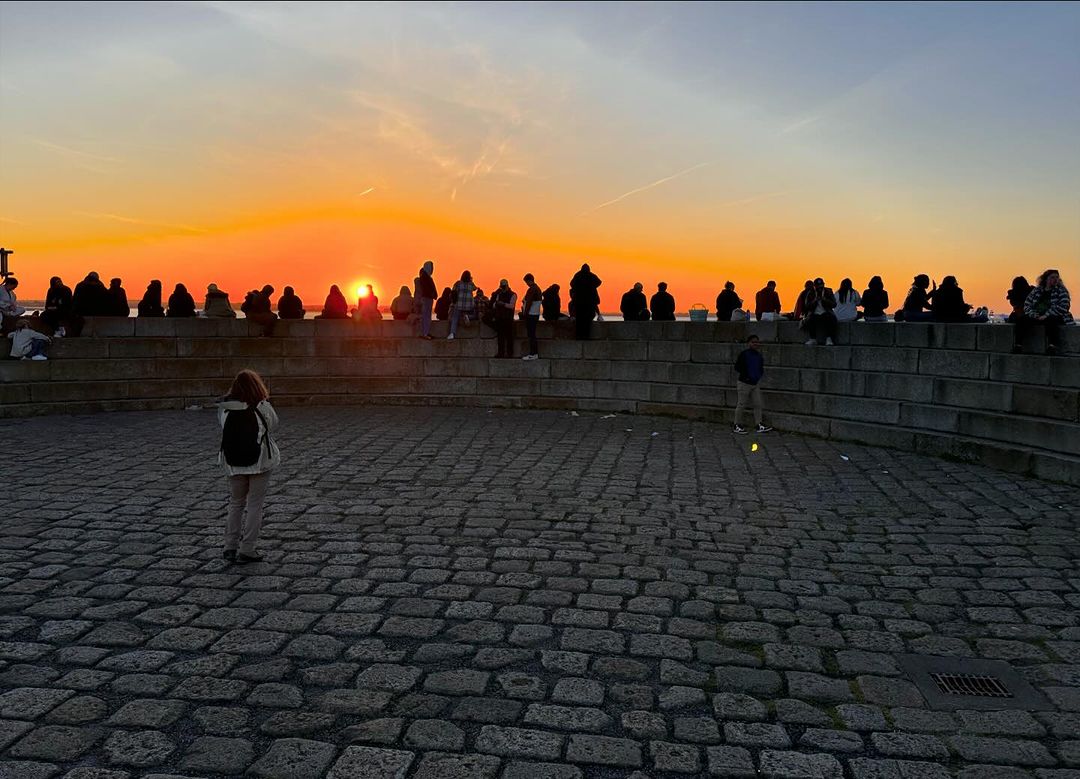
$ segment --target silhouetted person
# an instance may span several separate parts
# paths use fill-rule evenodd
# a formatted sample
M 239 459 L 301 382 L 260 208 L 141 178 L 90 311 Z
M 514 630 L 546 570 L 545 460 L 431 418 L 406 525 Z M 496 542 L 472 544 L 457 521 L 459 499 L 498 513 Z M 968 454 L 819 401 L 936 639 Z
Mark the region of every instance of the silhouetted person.
M 630 290 L 623 294 L 620 305 L 620 310 L 623 317 L 624 321 L 646 321 L 650 319 L 650 315 L 647 304 L 646 298 L 643 292 L 643 285 L 638 281 Z
M 120 317 L 128 317 L 130 314 L 130 309 L 127 297 L 126 292 L 122 286 L 122 280 L 119 278 L 113 278 L 107 291 L 109 298 L 109 315 Z
M 570 283 L 570 292 L 571 304 L 574 309 L 571 313 L 575 320 L 576 339 L 581 340 L 586 340 L 590 338 L 592 320 L 596 317 L 599 312 L 600 299 L 598 289 L 602 282 L 591 270 L 588 264 L 583 264 L 580 270 L 575 274 Z
M 395 321 L 405 321 L 413 312 L 415 302 L 413 297 L 407 286 L 401 286 L 398 296 L 394 298 L 391 304 L 391 312 L 392 316 Z
M 373 323 L 382 321 L 382 316 L 378 306 L 379 301 L 373 290 L 372 285 L 365 285 L 367 294 L 359 299 L 356 314 L 356 319 L 363 323 Z
M 435 318 L 439 321 L 445 321 L 449 319 L 450 313 L 450 309 L 453 303 L 453 294 L 450 287 L 446 287 L 435 304 L 434 309 Z
M 344 296 L 337 285 L 332 285 L 326 298 L 324 304 L 321 314 L 316 318 L 335 319 L 343 319 L 348 318 L 348 304 Z
M 658 291 L 652 297 L 650 301 L 650 309 L 653 321 L 675 321 L 675 301 L 672 295 L 667 292 L 667 284 L 661 281 L 658 285 Z
M 763 425 L 763 405 L 760 384 L 764 374 L 764 358 L 760 351 L 760 341 L 757 335 L 750 335 L 747 339 L 747 348 L 738 355 L 734 364 L 737 377 L 736 385 L 737 397 L 733 432 L 737 434 L 745 434 L 749 431 L 742 426 L 741 422 L 745 415 L 746 407 L 749 403 L 752 407 L 757 433 L 769 432 L 773 428 Z
M 837 328 L 837 321 L 834 313 L 837 303 L 832 289 L 825 286 L 823 279 L 816 278 L 811 289 L 804 298 L 804 314 L 803 327 L 811 337 L 806 341 L 806 345 L 820 345 L 823 338 L 826 346 L 833 346 Z
M 1014 278 L 1011 288 L 1007 291 L 1006 298 L 1011 307 L 1011 312 L 1006 320 L 1011 323 L 1017 323 L 1024 315 L 1024 305 L 1033 287 L 1022 275 Z
M 194 317 L 196 314 L 195 302 L 193 298 L 187 290 L 184 284 L 178 283 L 169 298 L 166 316 L 170 318 L 179 318 Z
M 1015 339 L 1014 352 L 1022 351 L 1022 341 L 1035 326 L 1042 325 L 1045 329 L 1047 355 L 1056 355 L 1060 347 L 1060 327 L 1074 321 L 1070 311 L 1071 302 L 1069 292 L 1061 281 L 1059 272 L 1055 269 L 1047 269 L 1040 275 L 1025 301 L 1024 316 L 1014 328 Z
M 717 321 L 726 322 L 731 321 L 732 313 L 741 307 L 742 301 L 735 291 L 735 286 L 733 282 L 727 280 L 723 290 L 718 294 L 716 301 Z
M 293 286 L 285 286 L 283 290 L 283 294 L 279 299 L 277 304 L 278 314 L 281 319 L 295 320 L 304 319 L 306 313 L 302 301 L 295 293 Z
M 779 296 L 776 290 L 776 281 L 770 280 L 764 288 L 756 293 L 755 300 L 755 315 L 757 320 L 761 320 L 764 313 L 771 313 L 779 317 L 781 310 L 781 304 Z
M 109 316 L 112 309 L 112 302 L 108 290 L 100 280 L 97 272 L 90 272 L 85 279 L 76 285 L 73 295 L 73 311 L 76 315 L 84 317 L 99 316 Z
M 811 294 L 815 283 L 811 280 L 807 280 L 804 284 L 804 288 L 797 297 L 793 313 L 793 318 L 800 322 L 804 319 L 805 313 L 805 305 L 807 296 Z
M 236 314 L 230 302 L 228 293 L 219 290 L 216 284 L 212 283 L 208 285 L 204 304 L 203 315 L 208 318 L 236 318 Z
M 458 327 L 462 320 L 476 319 L 476 311 L 475 296 L 477 289 L 469 270 L 465 270 L 459 280 L 454 283 L 451 291 L 450 324 L 448 340 L 456 338 Z
M 50 279 L 50 286 L 45 297 L 45 308 L 41 315 L 41 321 L 59 335 L 65 335 L 69 325 L 69 321 L 72 316 L 72 290 L 63 283 L 60 277 L 55 276 Z M 72 334 L 76 334 L 75 327 Z
M 273 313 L 271 299 L 274 289 L 272 285 L 267 284 L 260 290 L 254 290 L 248 293 L 241 308 L 248 320 L 262 326 L 264 336 L 271 336 L 278 316 Z
M 492 318 L 491 301 L 481 288 L 477 288 L 474 300 L 476 311 L 476 317 L 478 321 L 494 328 L 494 323 Z
M 433 309 L 435 301 L 438 296 L 436 286 L 432 276 L 433 272 L 433 261 L 426 261 L 423 265 L 414 281 L 414 291 L 413 295 L 415 300 L 416 312 L 419 316 L 420 338 L 432 339 L 430 334 Z
M 565 316 L 561 312 L 560 284 L 553 284 L 543 291 L 542 306 L 542 316 L 545 321 L 557 321 Z
M 497 358 L 512 358 L 514 350 L 513 335 L 514 316 L 517 304 L 517 296 L 509 287 L 507 279 L 501 279 L 499 288 L 492 296 L 492 304 L 495 328 L 498 342 Z
M 854 288 L 850 278 L 844 278 L 841 283 L 836 295 L 837 304 L 834 313 L 838 322 L 851 322 L 857 320 L 859 315 L 858 308 L 861 302 L 861 296 Z
M 529 352 L 521 359 L 526 360 L 534 360 L 539 359 L 537 335 L 537 326 L 541 315 L 543 291 L 536 283 L 533 274 L 528 273 L 522 278 L 527 287 L 522 303 L 521 312 L 526 325 L 526 329 L 529 346 Z
M 934 321 L 945 322 L 966 322 L 973 320 L 967 315 L 973 306 L 965 302 L 962 289 L 958 285 L 956 278 L 950 275 L 943 278 L 942 285 L 938 288 L 931 306 L 931 311 Z
M 873 276 L 868 283 L 868 287 L 863 293 L 861 301 L 865 322 L 887 322 L 886 312 L 889 306 L 889 296 L 883 285 L 883 281 L 880 276 Z
M 165 310 L 162 304 L 162 282 L 159 280 L 152 280 L 149 284 L 137 308 L 138 317 L 148 318 L 165 317 Z
M 937 291 L 936 281 L 933 285 L 933 289 L 929 291 L 931 284 L 930 278 L 925 274 L 920 274 L 914 277 L 912 286 L 909 291 L 902 308 L 903 321 L 912 322 L 924 322 L 929 321 L 934 317 L 929 309 Z

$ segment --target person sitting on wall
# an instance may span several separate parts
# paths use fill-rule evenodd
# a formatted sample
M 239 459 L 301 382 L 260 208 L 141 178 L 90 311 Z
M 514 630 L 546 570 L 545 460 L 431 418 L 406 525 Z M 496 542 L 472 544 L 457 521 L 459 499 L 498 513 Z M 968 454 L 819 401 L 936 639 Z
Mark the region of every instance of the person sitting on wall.
M 204 304 L 203 315 L 208 318 L 235 318 L 237 315 L 230 302 L 228 293 L 219 290 L 216 284 L 210 283 L 207 288 Z
M 193 298 L 187 290 L 184 284 L 178 283 L 169 298 L 166 316 L 170 318 L 179 318 L 196 317 L 196 312 L 195 303 Z
M 650 309 L 653 321 L 675 321 L 675 301 L 672 295 L 667 292 L 667 285 L 665 281 L 658 284 L 658 290 L 652 297 L 650 301 Z
M 277 303 L 278 315 L 280 319 L 297 320 L 304 319 L 306 312 L 303 305 L 303 301 L 295 294 L 295 289 L 291 286 L 285 286 L 283 292 Z
M 359 299 L 357 308 L 354 317 L 356 321 L 363 323 L 369 323 L 380 322 L 383 318 L 378 306 L 378 298 L 373 291 L 372 285 L 369 284 L 365 286 L 367 294 Z
M 861 302 L 861 295 L 853 288 L 853 284 L 850 278 L 844 278 L 836 294 L 837 304 L 834 313 L 838 322 L 852 322 L 857 320 L 859 316 L 858 307 Z
M 45 306 L 41 316 L 41 321 L 55 337 L 62 337 L 67 335 L 67 329 L 71 329 L 73 335 L 77 335 L 81 328 L 74 326 L 72 319 L 72 290 L 63 283 L 61 277 L 55 276 L 50 279 L 50 285 L 45 297 Z
M 148 285 L 143 297 L 138 304 L 137 311 L 138 317 L 143 318 L 165 317 L 165 310 L 162 304 L 162 298 L 163 292 L 161 280 L 152 280 Z
M 260 290 L 254 290 L 248 293 L 241 307 L 242 311 L 248 320 L 262 326 L 264 336 L 271 336 L 278 316 L 273 313 L 271 299 L 274 289 L 272 285 L 267 284 Z
M 772 314 L 774 318 L 779 317 L 781 312 L 781 304 L 779 296 L 776 290 L 776 281 L 770 280 L 763 289 L 757 292 L 755 298 L 755 313 L 756 319 L 761 320 L 764 314 Z
M 561 313 L 561 308 L 560 285 L 556 283 L 551 285 L 543 291 L 542 304 L 542 316 L 545 321 L 557 321 L 568 317 Z
M 861 303 L 863 310 L 863 318 L 865 322 L 887 322 L 886 311 L 889 305 L 889 298 L 888 293 L 885 289 L 881 277 L 875 275 L 870 280 L 867 287 L 862 296 Z
M 45 353 L 46 347 L 51 341 L 49 337 L 32 329 L 29 320 L 23 316 L 15 320 L 14 330 L 8 333 L 7 337 L 12 340 L 9 356 L 12 359 L 43 361 L 48 359 Z
M 128 299 L 120 278 L 112 278 L 107 292 L 109 300 L 108 315 L 125 318 L 130 316 L 130 309 Z
M 1040 325 L 1044 327 L 1046 336 L 1046 355 L 1055 355 L 1059 353 L 1060 345 L 1060 327 L 1072 323 L 1073 318 L 1070 312 L 1071 301 L 1070 296 L 1056 269 L 1047 269 L 1040 275 L 1025 301 L 1024 314 L 1014 329 L 1015 338 L 1013 352 L 1022 352 L 1022 342 L 1035 327 Z
M 650 319 L 646 298 L 643 292 L 643 284 L 636 282 L 631 290 L 623 294 L 620 306 L 620 310 L 624 321 L 646 321 Z
M 1006 321 L 1010 323 L 1017 323 L 1024 315 L 1024 306 L 1028 296 L 1033 288 L 1023 275 L 1014 278 L 1011 288 L 1006 292 L 1006 299 L 1009 303 L 1011 307 L 1011 311 Z
M 804 288 L 797 297 L 794 309 L 789 318 L 801 322 L 805 316 L 805 305 L 807 297 L 812 293 L 814 284 L 813 280 L 807 280 L 804 284 Z
M 733 282 L 727 281 L 723 289 L 716 298 L 716 308 L 718 321 L 723 322 L 731 321 L 732 313 L 742 305 L 742 301 L 737 294 L 735 290 L 735 286 Z
M 15 290 L 19 284 L 18 280 L 13 276 L 7 276 L 0 288 L 0 332 L 6 334 L 15 330 L 18 318 L 25 313 L 26 309 L 18 304 Z
M 899 316 L 895 317 L 900 321 L 915 322 L 927 322 L 932 320 L 933 316 L 931 304 L 937 292 L 937 284 L 933 281 L 933 289 L 931 290 L 931 281 L 928 275 L 920 274 L 914 277 L 912 285 L 905 300 Z
M 108 290 L 101 281 L 97 272 L 90 272 L 85 279 L 76 285 L 73 295 L 73 313 L 81 317 L 110 316 L 112 305 Z
M 836 305 L 836 299 L 832 289 L 825 286 L 823 279 L 818 278 L 813 281 L 813 287 L 804 299 L 804 310 L 805 316 L 802 326 L 810 336 L 805 345 L 819 345 L 823 337 L 826 346 L 833 346 L 837 328 L 837 321 L 834 312 Z
M 450 315 L 450 310 L 453 304 L 453 293 L 451 287 L 446 287 L 437 301 L 434 306 L 434 312 L 435 316 L 438 321 L 445 321 L 449 319 Z
M 349 317 L 348 304 L 344 296 L 337 285 L 332 285 L 326 298 L 322 312 L 315 318 L 320 319 L 345 319 Z
M 964 301 L 963 290 L 959 287 L 955 276 L 945 276 L 942 285 L 938 288 L 931 307 L 931 311 L 934 321 L 943 322 L 954 322 L 985 323 L 987 319 L 986 313 L 980 309 L 975 315 L 969 315 L 972 306 Z
M 414 299 L 408 287 L 404 285 L 400 287 L 399 295 L 392 300 L 391 307 L 391 312 L 392 316 L 395 321 L 406 321 L 412 313 L 415 305 Z

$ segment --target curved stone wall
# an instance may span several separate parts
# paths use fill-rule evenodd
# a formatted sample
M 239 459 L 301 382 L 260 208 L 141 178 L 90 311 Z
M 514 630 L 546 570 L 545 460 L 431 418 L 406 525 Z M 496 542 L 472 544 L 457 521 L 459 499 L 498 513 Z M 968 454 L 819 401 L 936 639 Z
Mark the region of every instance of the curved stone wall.
M 435 325 L 436 341 L 417 340 L 404 322 L 369 325 L 320 320 L 280 323 L 274 337 L 262 337 L 246 321 L 99 319 L 90 322 L 82 338 L 56 341 L 50 362 L 0 361 L 0 417 L 110 410 L 179 408 L 207 404 L 224 392 L 238 369 L 252 367 L 268 379 L 277 404 L 397 403 L 559 408 L 676 415 L 730 421 L 736 400 L 731 365 L 748 332 L 761 336 L 768 369 L 763 387 L 768 422 L 779 429 L 980 462 L 1000 468 L 1080 485 L 1080 358 L 1011 354 L 1012 328 L 1006 325 L 842 324 L 836 347 L 806 347 L 795 323 L 596 323 L 592 342 L 574 341 L 569 323 L 541 324 L 541 361 L 491 360 L 495 347 L 490 329 L 476 325 L 463 329 L 455 341 L 445 341 L 445 322 Z M 1073 355 L 1080 351 L 1079 327 L 1066 329 L 1065 348 Z M 7 356 L 7 342 L 0 344 L 0 357 Z M 1028 351 L 1042 352 L 1038 341 Z

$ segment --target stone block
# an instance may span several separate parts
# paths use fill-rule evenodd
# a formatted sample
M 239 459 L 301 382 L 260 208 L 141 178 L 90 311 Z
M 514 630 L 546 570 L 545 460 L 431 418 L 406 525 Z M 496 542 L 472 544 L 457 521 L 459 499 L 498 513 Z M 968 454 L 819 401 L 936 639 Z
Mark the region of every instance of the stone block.
M 1074 423 L 1056 422 L 1042 419 L 977 411 L 963 411 L 960 417 L 959 433 L 995 441 L 1005 442 L 1068 454 L 1080 455 L 1080 425 Z
M 226 370 L 224 360 L 217 358 L 157 358 L 159 359 L 141 361 L 152 367 L 150 375 L 159 379 L 185 379 L 189 378 L 206 379 L 212 379 L 226 376 L 231 379 L 242 367 L 251 367 L 245 363 L 231 372 Z M 259 371 L 265 378 L 269 378 L 280 373 L 280 371 Z M 125 364 L 121 360 L 117 365 Z M 138 376 L 131 379 L 136 380 Z
M 897 325 L 893 323 L 868 323 L 859 321 L 851 324 L 846 337 L 843 342 L 853 345 L 862 345 L 888 347 L 894 346 Z
M 789 392 L 777 391 L 766 388 L 762 392 L 765 410 L 811 415 L 814 413 L 814 395 L 797 392 Z
M 0 407 L 21 403 L 26 403 L 30 402 L 32 384 L 0 384 Z
M 889 425 L 898 424 L 900 415 L 900 405 L 898 401 L 868 398 L 848 397 L 829 395 L 813 395 L 814 400 L 813 411 L 816 415 L 839 419 L 870 422 Z
M 734 379 L 733 371 L 730 365 L 703 364 L 691 363 L 671 363 L 670 368 L 670 382 L 683 385 L 684 384 L 716 386 L 721 385 L 726 386 L 731 385 Z
M 217 374 L 234 376 L 241 370 L 248 369 L 253 370 L 264 376 L 273 376 L 285 374 L 285 362 L 282 358 L 238 357 L 221 358 L 221 370 L 224 374 Z M 159 361 L 163 370 L 167 368 L 169 361 Z M 182 361 L 194 363 L 195 359 Z
M 150 378 L 156 376 L 155 361 L 149 360 L 88 360 L 66 361 L 57 360 L 48 362 L 50 378 L 54 381 L 93 381 Z
M 113 359 L 148 358 L 153 357 L 175 357 L 177 353 L 177 339 L 164 337 L 139 337 L 137 338 L 119 338 L 103 341 L 107 346 L 108 351 L 107 356 Z
M 1010 352 L 1014 342 L 1014 332 L 1012 327 L 995 324 L 976 328 L 976 349 L 985 352 Z
M 744 325 L 744 334 L 743 343 L 751 335 L 757 335 L 760 341 L 764 343 L 772 343 L 778 341 L 779 322 L 763 322 L 752 320 Z
M 88 400 L 101 400 L 124 399 L 129 397 L 128 389 L 129 385 L 127 381 L 105 381 L 87 382 L 76 381 L 72 382 L 45 382 L 30 384 L 29 389 L 34 403 L 49 403 Z
M 956 433 L 959 427 L 959 410 L 930 405 L 907 403 L 901 404 L 899 423 L 904 427 Z
M 788 367 L 807 367 L 837 370 L 847 370 L 851 365 L 851 360 L 854 349 L 849 346 L 812 346 L 787 344 L 767 347 L 765 351 L 767 365 L 772 365 Z
M 807 338 L 805 331 L 801 327 L 801 322 L 782 320 L 777 322 L 777 342 L 785 344 L 802 344 Z
M 691 342 L 671 342 L 653 341 L 649 343 L 648 354 L 648 359 L 653 360 L 672 362 L 688 362 L 691 358 Z M 701 344 L 692 344 L 698 346 Z
M 919 374 L 959 378 L 987 379 L 989 373 L 989 356 L 978 352 L 965 352 L 953 350 L 940 350 L 924 349 L 919 351 Z
M 862 397 L 866 376 L 862 372 L 822 370 L 810 368 L 797 371 L 800 389 L 805 392 Z M 767 374 L 771 382 L 774 373 L 770 370 Z
M 654 322 L 653 338 L 659 338 L 666 341 L 680 341 L 689 340 L 690 326 L 690 322 L 680 321 L 673 322 Z
M 1012 392 L 1012 409 L 1015 413 L 1066 421 L 1078 421 L 1080 412 L 1080 391 L 1062 388 L 1040 387 L 1025 385 L 1010 385 Z
M 863 388 L 865 396 L 897 399 L 915 402 L 928 403 L 932 402 L 933 395 L 934 377 L 912 374 L 868 373 L 864 377 Z
M 477 391 L 485 395 L 500 396 L 539 396 L 543 394 L 540 379 L 526 378 L 487 378 L 477 382 Z
M 935 378 L 933 399 L 936 404 L 1001 411 L 1009 411 L 1013 403 L 1013 385 L 1009 383 L 990 381 L 971 381 L 949 378 Z
M 425 376 L 474 377 L 483 377 L 491 375 L 490 366 L 497 363 L 487 360 L 452 358 L 432 358 L 419 361 L 419 366 Z
M 1030 453 L 1030 473 L 1038 478 L 1075 485 L 1080 485 L 1080 458 L 1073 458 L 1052 453 L 1040 452 Z
M 927 323 L 902 322 L 893 324 L 895 329 L 894 338 L 895 345 L 905 347 L 926 348 L 931 346 L 931 332 L 934 325 Z
M 649 383 L 635 382 L 596 381 L 594 385 L 596 397 L 636 401 L 650 400 L 650 387 Z
M 969 323 L 932 323 L 930 327 L 930 346 L 936 348 L 963 350 L 975 350 L 977 346 L 977 334 L 980 329 L 986 329 L 990 326 L 986 324 L 981 325 Z
M 850 369 L 872 373 L 897 373 L 914 374 L 918 372 L 919 353 L 916 349 L 895 347 L 858 346 L 852 348 Z
M 595 322 L 592 330 L 593 340 L 597 339 L 599 332 L 603 333 L 603 338 L 614 341 L 626 340 L 637 342 L 647 341 L 654 337 L 659 337 L 661 328 L 663 323 L 610 321 L 605 328 L 598 328 Z
M 533 378 L 537 379 L 548 378 L 552 375 L 554 361 L 548 360 L 525 361 L 516 356 L 512 359 L 498 359 L 492 358 L 487 361 L 487 373 L 490 377 Z
M 585 360 L 538 360 L 525 364 L 535 366 L 539 369 L 551 369 L 528 375 L 534 375 L 544 378 L 571 379 L 608 380 L 612 377 L 611 362 L 606 360 L 599 360 L 587 359 Z
M 866 423 L 834 419 L 829 423 L 829 437 L 840 440 L 846 440 L 876 446 L 882 446 L 906 450 L 914 449 L 915 432 Z
M 341 338 L 353 336 L 356 332 L 357 325 L 349 319 L 314 319 L 314 333 L 315 337 L 330 337 Z
M 1042 356 L 1005 354 L 990 354 L 989 359 L 989 367 L 988 378 L 995 381 L 1001 381 L 1045 385 L 1050 383 L 1050 367 L 1054 360 L 1049 360 Z
M 136 318 L 130 317 L 87 317 L 82 332 L 82 338 L 92 337 L 97 338 L 130 337 L 136 335 Z
M 718 343 L 691 342 L 691 361 L 695 363 L 718 364 L 731 365 L 742 347 L 734 344 Z
M 110 340 L 105 339 L 81 338 L 59 338 L 52 341 L 48 348 L 49 359 L 77 360 L 82 359 L 103 359 L 108 357 Z M 10 341 L 4 343 L 5 357 L 10 346 Z
M 565 397 L 578 398 L 583 397 L 588 398 L 595 397 L 595 391 L 594 382 L 586 380 L 550 379 L 541 381 L 541 394 L 559 397 Z
M 678 403 L 706 406 L 723 406 L 725 398 L 723 389 L 707 386 L 695 386 L 677 385 L 677 391 L 676 398 Z
M 1075 350 L 1069 357 L 1043 358 L 1044 362 L 1049 363 L 1050 383 L 1056 386 L 1075 388 L 1080 388 L 1080 357 L 1076 356 Z
M 412 379 L 412 388 L 414 393 L 437 395 L 472 395 L 477 394 L 478 383 L 476 379 L 468 378 L 424 378 Z

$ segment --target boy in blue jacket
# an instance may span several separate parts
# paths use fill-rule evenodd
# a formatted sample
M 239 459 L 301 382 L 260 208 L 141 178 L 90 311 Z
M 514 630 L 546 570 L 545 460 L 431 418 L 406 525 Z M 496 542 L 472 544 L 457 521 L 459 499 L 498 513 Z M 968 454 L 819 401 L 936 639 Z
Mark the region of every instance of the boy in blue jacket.
M 752 404 L 757 433 L 769 432 L 773 429 L 764 425 L 762 419 L 763 406 L 761 392 L 759 384 L 764 374 L 764 358 L 760 351 L 760 342 L 758 336 L 750 335 L 747 339 L 747 348 L 739 354 L 734 364 L 737 375 L 737 404 L 735 414 L 734 433 L 739 434 L 747 434 L 748 430 L 740 425 L 748 400 Z

